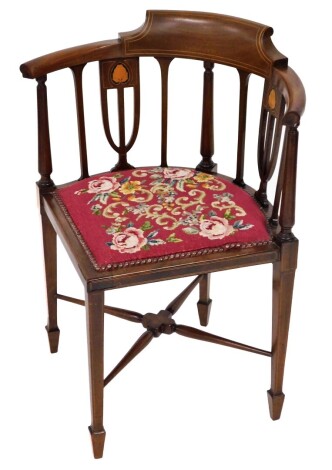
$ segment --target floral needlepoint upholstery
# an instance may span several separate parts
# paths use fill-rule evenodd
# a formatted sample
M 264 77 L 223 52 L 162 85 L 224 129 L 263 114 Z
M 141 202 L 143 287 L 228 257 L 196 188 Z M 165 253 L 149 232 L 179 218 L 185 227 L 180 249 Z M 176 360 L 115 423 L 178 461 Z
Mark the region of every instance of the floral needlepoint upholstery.
M 196 256 L 203 253 L 215 252 L 268 243 L 270 238 L 265 217 L 252 197 L 242 189 L 222 177 L 184 168 L 171 168 L 152 167 L 116 172 L 110 172 L 91 177 L 57 190 L 56 197 L 66 216 L 97 270 L 102 270 L 184 256 Z

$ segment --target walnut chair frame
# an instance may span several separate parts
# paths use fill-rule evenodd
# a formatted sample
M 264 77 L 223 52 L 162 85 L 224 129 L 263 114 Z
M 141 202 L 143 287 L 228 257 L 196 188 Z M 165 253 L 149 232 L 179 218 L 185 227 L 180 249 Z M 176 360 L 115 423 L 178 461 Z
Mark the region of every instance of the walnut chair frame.
M 157 336 L 174 332 L 183 336 L 254 352 L 271 358 L 271 384 L 268 394 L 270 414 L 273 420 L 279 419 L 284 401 L 283 380 L 294 278 L 297 260 L 298 242 L 291 229 L 294 225 L 298 136 L 298 128 L 305 104 L 305 93 L 300 79 L 288 65 L 287 58 L 278 52 L 271 41 L 272 28 L 239 18 L 207 13 L 175 11 L 147 11 L 145 24 L 133 32 L 120 34 L 119 38 L 80 46 L 53 53 L 24 63 L 20 69 L 24 77 L 37 80 L 38 130 L 38 168 L 41 176 L 37 184 L 39 190 L 46 272 L 48 303 L 48 322 L 46 328 L 52 353 L 57 352 L 60 332 L 57 321 L 57 300 L 60 299 L 86 306 L 92 420 L 90 430 L 95 458 L 102 458 L 105 436 L 103 421 L 103 401 L 104 387 L 138 354 Z M 46 85 L 47 74 L 66 68 L 72 69 L 75 87 L 80 156 L 81 179 L 89 178 L 86 140 L 82 82 L 83 70 L 88 62 L 99 61 L 101 82 L 101 104 L 105 133 L 110 145 L 120 156 L 113 170 L 125 170 L 133 167 L 127 162 L 127 154 L 135 142 L 138 133 L 140 112 L 139 75 L 139 59 L 145 56 L 152 56 L 160 63 L 161 77 L 161 167 L 167 167 L 168 73 L 171 62 L 175 57 L 204 61 L 201 160 L 196 169 L 213 175 L 217 171 L 212 158 L 214 151 L 213 120 L 213 70 L 215 63 L 237 68 L 240 76 L 237 162 L 234 183 L 251 193 L 266 215 L 273 240 L 269 244 L 239 248 L 218 252 L 203 252 L 194 257 L 179 256 L 150 263 L 125 263 L 112 270 L 96 271 L 54 198 L 55 185 L 51 178 L 52 168 Z M 273 263 L 273 299 L 272 344 L 271 351 L 266 351 L 221 337 L 187 326 L 175 324 L 173 316 L 193 289 L 199 284 L 198 312 L 201 325 L 208 325 L 211 303 L 209 292 L 210 276 L 212 272 L 254 265 Z M 159 314 L 144 314 L 104 305 L 104 291 L 112 289 L 194 275 L 198 277 Z M 245 136 L 249 77 L 252 73 L 264 78 L 264 86 L 258 140 L 258 166 L 260 185 L 256 192 L 244 183 Z M 146 330 L 110 374 L 104 377 L 104 313 L 142 324 Z M 62 241 L 84 285 L 85 301 L 58 294 L 57 289 L 57 267 L 56 244 L 57 234 Z M 107 107 L 107 92 L 108 88 L 116 88 L 118 97 L 119 145 L 115 144 L 110 131 Z M 134 109 L 133 132 L 127 144 L 125 133 L 124 90 L 127 85 L 134 88 Z M 267 186 L 279 160 L 278 175 L 273 205 L 267 200 Z M 119 73 L 118 79 L 110 79 L 110 69 Z M 123 70 L 130 71 L 130 79 L 122 80 Z

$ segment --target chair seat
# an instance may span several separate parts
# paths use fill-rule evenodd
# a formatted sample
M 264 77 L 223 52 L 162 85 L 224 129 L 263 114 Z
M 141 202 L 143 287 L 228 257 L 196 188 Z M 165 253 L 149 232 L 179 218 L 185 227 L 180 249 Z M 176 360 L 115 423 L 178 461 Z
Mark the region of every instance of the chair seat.
M 222 177 L 201 172 L 186 168 L 173 168 L 149 167 L 124 171 L 103 173 L 71 184 L 56 191 L 55 196 L 96 270 L 107 270 L 118 267 L 162 260 L 183 257 L 265 244 L 271 241 L 265 216 L 254 199 L 243 189 Z

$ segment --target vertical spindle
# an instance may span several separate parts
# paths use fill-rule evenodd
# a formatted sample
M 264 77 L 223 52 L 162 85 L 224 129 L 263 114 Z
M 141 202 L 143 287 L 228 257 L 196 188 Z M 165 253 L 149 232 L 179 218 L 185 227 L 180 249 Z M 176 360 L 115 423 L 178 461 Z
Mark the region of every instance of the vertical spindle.
M 237 164 L 236 177 L 234 183 L 242 187 L 245 185 L 243 177 L 244 175 L 244 168 L 245 146 L 246 127 L 247 107 L 248 85 L 249 83 L 250 73 L 238 70 L 240 81 L 239 113 L 238 130 Z
M 210 172 L 217 171 L 217 165 L 213 162 L 212 157 L 214 153 L 214 123 L 213 100 L 213 73 L 214 63 L 209 61 L 204 61 L 204 66 L 205 70 L 204 73 L 203 96 L 202 122 L 201 133 L 201 145 L 200 152 L 203 158 L 196 168 L 198 170 L 206 172 Z
M 73 73 L 75 89 L 76 105 L 77 120 L 79 141 L 80 159 L 80 163 L 81 175 L 79 179 L 85 178 L 89 176 L 88 169 L 86 140 L 85 125 L 83 93 L 82 79 L 83 69 L 86 64 L 82 64 L 77 66 L 76 66 L 71 69 Z
M 297 150 L 298 148 L 298 131 L 296 127 L 290 127 L 287 132 L 286 151 L 285 172 L 282 193 L 280 216 L 280 222 L 281 230 L 278 236 L 279 241 L 288 241 L 294 239 L 294 236 L 292 232 L 292 228 L 295 222 L 295 205 L 296 183 Z
M 168 78 L 169 66 L 172 60 L 171 58 L 158 58 L 159 65 L 161 70 L 162 90 L 162 96 L 161 127 L 161 167 L 167 167 L 167 136 L 168 114 Z
M 50 143 L 49 126 L 48 117 L 47 94 L 46 81 L 47 75 L 37 78 L 38 85 L 37 86 L 37 104 L 38 126 L 38 170 L 41 176 L 40 180 L 37 183 L 40 188 L 46 188 L 53 187 L 54 183 L 50 177 L 52 170 L 51 148 Z

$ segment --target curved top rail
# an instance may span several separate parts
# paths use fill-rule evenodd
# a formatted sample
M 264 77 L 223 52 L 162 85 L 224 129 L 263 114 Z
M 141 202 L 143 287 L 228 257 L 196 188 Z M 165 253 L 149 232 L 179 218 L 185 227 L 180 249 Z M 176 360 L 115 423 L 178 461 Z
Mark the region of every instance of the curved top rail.
M 207 60 L 232 66 L 266 77 L 270 75 L 273 66 L 287 66 L 287 58 L 280 53 L 274 46 L 270 38 L 273 33 L 273 28 L 261 24 L 235 17 L 218 14 L 198 12 L 159 10 L 147 10 L 145 23 L 141 27 L 134 31 L 119 34 L 123 44 L 123 56 L 147 55 L 158 56 L 173 56 Z
M 67 67 L 71 67 L 92 61 L 110 59 L 120 57 L 147 56 L 180 57 L 207 60 L 228 65 L 266 77 L 270 76 L 273 66 L 287 67 L 287 58 L 276 49 L 271 40 L 273 29 L 265 25 L 235 17 L 218 14 L 197 12 L 158 10 L 147 10 L 145 23 L 137 30 L 120 34 L 120 39 L 102 41 L 74 47 L 49 54 L 22 64 L 20 70 L 25 78 L 36 78 Z

